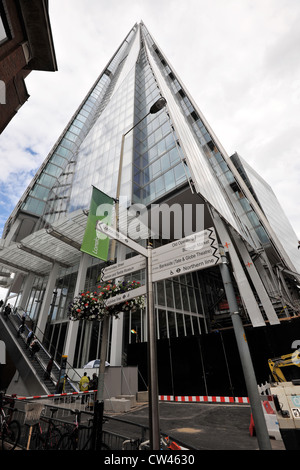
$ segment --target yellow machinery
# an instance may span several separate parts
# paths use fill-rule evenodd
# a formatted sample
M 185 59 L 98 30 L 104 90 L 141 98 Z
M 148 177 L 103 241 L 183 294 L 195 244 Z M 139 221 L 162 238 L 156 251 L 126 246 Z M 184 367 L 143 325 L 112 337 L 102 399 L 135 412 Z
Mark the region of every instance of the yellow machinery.
M 276 358 L 268 360 L 269 367 L 275 382 L 282 382 L 291 381 L 295 379 L 300 379 L 300 350 L 296 350 L 292 353 L 287 354 Z
M 300 450 L 300 349 L 293 352 L 274 359 L 269 359 L 268 363 L 274 380 L 270 389 L 273 400 L 275 406 L 277 419 L 281 436 L 287 450 Z

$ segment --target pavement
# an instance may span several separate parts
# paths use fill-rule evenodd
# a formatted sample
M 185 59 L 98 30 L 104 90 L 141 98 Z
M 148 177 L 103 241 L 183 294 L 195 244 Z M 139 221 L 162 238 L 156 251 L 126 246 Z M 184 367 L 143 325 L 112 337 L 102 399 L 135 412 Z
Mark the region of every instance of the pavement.
M 250 451 L 261 450 L 256 437 L 250 435 L 249 429 L 251 414 L 251 409 L 249 405 L 243 404 L 189 403 L 167 402 L 159 402 L 159 413 L 160 427 L 161 431 L 177 439 L 188 446 L 198 450 L 209 450 L 238 451 L 245 450 Z M 141 425 L 149 426 L 149 413 L 148 404 L 140 404 L 130 410 L 129 412 L 110 415 Z M 270 438 L 270 442 L 273 450 L 286 450 L 283 441 Z M 128 432 L 128 426 L 124 426 L 124 431 Z

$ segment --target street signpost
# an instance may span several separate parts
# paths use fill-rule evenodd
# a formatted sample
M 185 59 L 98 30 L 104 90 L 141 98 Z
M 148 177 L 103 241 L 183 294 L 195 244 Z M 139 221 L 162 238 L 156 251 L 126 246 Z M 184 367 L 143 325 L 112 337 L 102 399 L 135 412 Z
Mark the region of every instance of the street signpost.
M 140 254 L 132 258 L 110 266 L 104 269 L 102 277 L 103 280 L 113 279 L 138 270 L 146 268 L 147 280 L 146 285 L 107 299 L 106 303 L 107 307 L 144 294 L 147 296 L 148 328 L 148 353 L 149 375 L 149 399 L 150 421 L 150 433 L 154 447 L 159 449 L 159 438 L 158 384 L 156 343 L 156 325 L 154 311 L 154 296 L 153 285 L 155 281 L 172 277 L 185 273 L 212 266 L 222 262 L 214 230 L 213 228 L 192 235 L 155 249 L 149 244 L 146 249 L 125 235 L 100 221 L 96 225 L 96 230 L 119 242 Z
M 214 229 L 212 228 L 203 231 L 173 242 L 152 250 L 152 271 L 153 275 L 152 280 L 154 282 L 176 276 L 190 272 L 207 268 L 213 266 L 222 262 L 218 247 Z
M 105 281 L 113 279 L 124 276 L 133 272 L 146 268 L 146 259 L 143 255 L 138 255 L 128 259 L 112 265 L 105 268 L 102 273 L 101 280 Z
M 190 272 L 207 268 L 221 263 L 222 261 L 214 228 L 210 228 L 175 241 L 152 250 L 152 282 L 154 282 Z M 104 269 L 102 278 L 104 281 L 129 274 L 135 271 L 146 268 L 146 260 L 148 256 L 148 250 L 126 236 L 103 223 L 98 221 L 96 228 L 103 233 L 138 252 L 140 255 L 110 266 Z
M 110 306 L 118 304 L 136 297 L 138 297 L 146 294 L 146 285 L 139 287 L 123 293 L 117 295 L 110 298 L 105 301 L 106 307 L 110 307 Z
M 106 268 L 105 276 L 112 278 L 130 273 L 140 269 L 147 268 L 147 284 L 126 293 L 128 299 L 141 295 L 147 294 L 148 322 L 148 350 L 150 371 L 149 390 L 149 404 L 151 408 L 152 428 L 154 422 L 158 428 L 158 385 L 155 342 L 156 344 L 153 293 L 153 283 L 160 280 L 203 269 L 220 264 L 220 268 L 227 296 L 229 301 L 233 324 L 248 390 L 257 426 L 259 444 L 261 448 L 269 450 L 271 448 L 267 429 L 265 423 L 260 402 L 257 391 L 257 386 L 250 353 L 246 340 L 242 324 L 240 319 L 234 291 L 232 286 L 228 266 L 222 259 L 214 229 L 213 227 L 154 249 L 150 246 L 146 249 L 119 232 L 98 221 L 96 228 L 103 233 L 129 247 L 142 255 Z M 123 294 L 107 300 L 107 306 L 124 301 Z
M 98 219 L 96 226 L 96 230 L 100 231 L 101 232 L 110 238 L 114 239 L 117 241 L 139 253 L 144 256 L 147 257 L 147 249 L 143 247 L 131 239 L 120 232 L 109 226 L 99 220 Z

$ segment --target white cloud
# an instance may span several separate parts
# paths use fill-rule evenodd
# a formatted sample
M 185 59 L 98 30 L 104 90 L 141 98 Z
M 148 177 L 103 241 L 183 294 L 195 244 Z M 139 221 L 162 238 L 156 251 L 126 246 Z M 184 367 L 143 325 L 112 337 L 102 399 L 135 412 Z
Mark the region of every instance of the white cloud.
M 12 181 L 17 186 L 12 195 L 16 198 L 22 194 L 34 172 L 45 158 L 79 104 L 135 22 L 143 21 L 202 111 L 230 156 L 237 150 L 272 187 L 293 226 L 300 237 L 300 210 L 298 205 L 300 172 L 298 162 L 299 158 L 300 71 L 299 60 L 300 34 L 299 30 L 300 4 L 298 0 L 189 0 L 185 1 L 131 0 L 105 2 L 101 0 L 61 0 L 50 2 L 50 17 L 59 71 L 55 73 L 32 72 L 26 81 L 30 98 L 9 125 L 0 138 L 0 185 L 6 184 L 5 194 L 12 190 Z M 31 155 L 26 148 L 32 149 L 37 155 Z

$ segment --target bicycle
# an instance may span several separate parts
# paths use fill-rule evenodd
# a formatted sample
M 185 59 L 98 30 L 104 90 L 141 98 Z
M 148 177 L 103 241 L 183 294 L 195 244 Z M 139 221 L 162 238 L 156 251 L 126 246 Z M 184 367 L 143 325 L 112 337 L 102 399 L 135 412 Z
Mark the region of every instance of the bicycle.
M 54 423 L 53 418 L 54 414 L 59 410 L 56 408 L 50 408 L 51 414 L 50 418 L 41 417 L 39 422 L 36 424 L 34 426 L 31 439 L 31 450 L 56 450 L 60 439 L 62 434 L 58 426 Z M 40 421 L 48 423 L 47 431 L 43 433 L 42 427 Z
M 151 450 L 150 447 L 150 440 L 134 439 L 127 439 L 123 441 L 122 446 L 122 450 Z M 169 437 L 166 437 L 160 436 L 160 450 L 166 451 L 177 450 L 181 450 L 181 446 L 178 445 L 175 441 L 171 441 Z M 127 449 L 127 447 L 129 444 L 131 448 Z
M 6 414 L 3 406 L 4 404 L 4 393 L 0 391 L 0 425 L 2 445 L 2 450 L 14 450 L 17 446 L 19 442 L 21 433 L 21 428 L 20 423 L 16 420 L 12 420 L 12 414 L 14 410 L 11 405 L 9 409 L 9 414 Z M 14 402 L 8 400 L 10 403 L 14 405 Z
M 150 450 L 150 441 L 148 440 L 144 441 L 140 439 L 127 439 L 123 441 L 122 446 L 122 450 Z
M 71 432 L 68 432 L 62 435 L 57 446 L 57 450 L 93 450 L 93 427 L 91 426 L 81 425 L 80 422 L 81 412 L 77 409 L 71 410 L 71 414 L 75 414 L 75 425 Z M 102 442 L 100 450 L 111 450 L 106 444 Z

